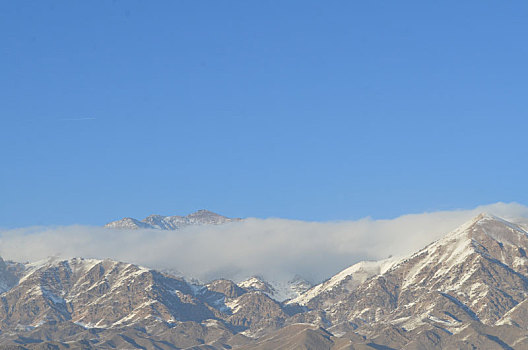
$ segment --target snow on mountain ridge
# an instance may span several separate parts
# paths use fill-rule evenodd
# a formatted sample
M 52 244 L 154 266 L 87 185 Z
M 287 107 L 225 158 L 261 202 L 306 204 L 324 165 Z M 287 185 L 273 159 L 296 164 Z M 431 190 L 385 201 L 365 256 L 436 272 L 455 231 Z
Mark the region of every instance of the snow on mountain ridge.
M 304 293 L 293 299 L 287 302 L 290 304 L 296 303 L 302 305 L 306 304 L 315 297 L 324 292 L 330 291 L 341 282 L 348 278 L 354 282 L 354 284 L 358 284 L 373 276 L 382 274 L 396 264 L 399 260 L 393 257 L 378 261 L 361 261 L 343 270 L 324 282 L 313 287 Z
M 109 223 L 104 226 L 106 228 L 113 228 L 128 229 L 149 228 L 153 228 L 148 224 L 146 223 L 133 218 L 132 218 L 127 217 L 120 220 L 114 221 Z
M 273 299 L 281 302 L 298 297 L 313 285 L 299 276 L 296 276 L 292 279 L 288 281 L 285 280 L 281 281 L 268 281 L 259 276 L 253 276 L 243 281 L 238 283 L 238 286 L 247 290 L 263 292 Z

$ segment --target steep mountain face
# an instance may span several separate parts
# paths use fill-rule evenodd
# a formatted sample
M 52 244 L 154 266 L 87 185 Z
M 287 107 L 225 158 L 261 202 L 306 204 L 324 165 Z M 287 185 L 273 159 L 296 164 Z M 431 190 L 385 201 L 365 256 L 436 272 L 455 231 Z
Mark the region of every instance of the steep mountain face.
M 108 260 L 78 259 L 45 261 L 26 265 L 0 261 L 1 306 L 0 311 L 0 347 L 24 344 L 24 348 L 73 348 L 220 349 L 522 349 L 528 349 L 528 234 L 522 227 L 493 216 L 483 214 L 412 255 L 402 259 L 392 258 L 376 262 L 361 262 L 346 269 L 324 282 L 282 303 L 276 286 L 256 276 L 239 283 L 221 279 L 202 285 L 190 284 L 182 278 L 130 264 Z M 299 279 L 286 286 L 291 290 L 295 286 L 302 289 L 310 286 Z
M 185 216 L 173 216 L 151 215 L 140 221 L 133 218 L 124 218 L 120 220 L 111 222 L 105 225 L 104 228 L 123 229 L 139 229 L 143 228 L 152 229 L 173 230 L 177 230 L 187 226 L 196 225 L 217 225 L 241 220 L 237 218 L 229 218 L 212 212 L 207 210 L 200 210 Z

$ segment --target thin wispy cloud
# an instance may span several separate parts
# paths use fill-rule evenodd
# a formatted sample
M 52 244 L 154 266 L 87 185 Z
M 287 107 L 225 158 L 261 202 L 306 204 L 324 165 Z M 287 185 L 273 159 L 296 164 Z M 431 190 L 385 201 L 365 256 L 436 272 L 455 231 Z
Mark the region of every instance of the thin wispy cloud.
M 111 258 L 155 268 L 177 270 L 186 276 L 198 278 L 204 281 L 222 277 L 237 280 L 257 274 L 273 280 L 286 280 L 298 274 L 314 282 L 318 282 L 361 260 L 386 258 L 390 255 L 403 256 L 414 252 L 482 212 L 488 212 L 507 219 L 516 218 L 528 218 L 528 207 L 514 203 L 497 203 L 468 210 L 442 211 L 429 213 L 406 215 L 390 220 L 375 220 L 368 218 L 355 221 L 329 222 L 309 222 L 281 219 L 260 219 L 252 218 L 219 226 L 209 225 L 190 227 L 177 231 L 149 230 L 110 230 L 99 227 L 81 226 L 55 227 L 34 227 L 0 231 L 0 257 L 17 261 L 33 261 L 57 255 L 63 257 Z

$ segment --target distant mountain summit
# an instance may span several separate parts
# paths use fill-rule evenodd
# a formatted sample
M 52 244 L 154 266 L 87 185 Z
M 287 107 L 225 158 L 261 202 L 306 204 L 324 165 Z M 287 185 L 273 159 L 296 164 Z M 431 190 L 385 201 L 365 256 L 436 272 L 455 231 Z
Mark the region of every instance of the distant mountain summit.
M 104 226 L 105 228 L 120 229 L 152 229 L 173 230 L 177 230 L 187 226 L 196 225 L 217 225 L 242 220 L 239 218 L 229 218 L 207 210 L 202 209 L 185 216 L 173 216 L 151 215 L 142 220 L 138 220 L 133 218 L 128 217 L 115 221 L 109 223 Z

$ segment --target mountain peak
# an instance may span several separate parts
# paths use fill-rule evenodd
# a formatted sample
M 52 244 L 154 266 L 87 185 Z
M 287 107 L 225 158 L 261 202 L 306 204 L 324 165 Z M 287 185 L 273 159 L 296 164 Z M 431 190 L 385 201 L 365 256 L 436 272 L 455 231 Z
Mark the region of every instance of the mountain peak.
M 367 267 L 375 267 L 381 263 L 360 263 L 352 266 L 312 289 L 293 301 L 313 310 L 323 310 L 328 320 L 334 324 L 352 322 L 357 325 L 373 323 L 397 325 L 409 332 L 435 323 L 453 333 L 465 322 L 480 322 L 487 325 L 493 325 L 510 309 L 528 297 L 528 280 L 526 276 L 528 269 L 528 235 L 521 227 L 488 213 L 481 213 L 444 237 L 407 257 L 378 270 L 372 269 L 370 274 L 357 275 L 368 271 Z
M 207 217 L 217 217 L 226 218 L 226 217 L 208 210 L 204 209 L 200 209 L 186 216 L 188 218 Z
M 488 212 L 482 212 L 477 215 L 477 216 L 473 218 L 474 221 L 487 220 L 493 220 L 498 218 L 498 217 Z
M 148 216 L 143 220 L 146 221 L 144 220 L 155 219 L 159 219 L 164 218 L 164 216 L 157 214 L 152 214 Z
M 275 290 L 271 284 L 266 281 L 260 276 L 253 276 L 239 283 L 238 284 L 239 287 L 249 290 L 255 291 L 259 291 L 271 294 L 272 295 L 274 294 Z
M 479 214 L 466 222 L 440 239 L 439 242 L 456 239 L 457 240 L 463 239 L 464 236 L 467 239 L 473 238 L 477 235 L 482 234 L 492 235 L 494 231 L 500 231 L 502 232 L 501 236 L 504 236 L 505 233 L 513 235 L 522 234 L 527 234 L 520 226 L 492 214 L 483 212 Z
M 517 245 L 519 242 L 519 237 L 527 235 L 527 232 L 519 226 L 513 223 L 494 215 L 487 213 L 481 213 L 444 237 L 445 238 L 439 241 L 445 240 L 460 239 L 463 237 L 478 241 L 484 240 L 486 236 L 501 243 L 508 243 L 511 245 Z

